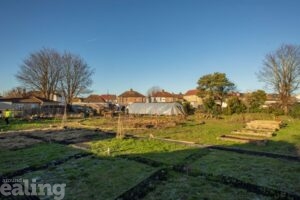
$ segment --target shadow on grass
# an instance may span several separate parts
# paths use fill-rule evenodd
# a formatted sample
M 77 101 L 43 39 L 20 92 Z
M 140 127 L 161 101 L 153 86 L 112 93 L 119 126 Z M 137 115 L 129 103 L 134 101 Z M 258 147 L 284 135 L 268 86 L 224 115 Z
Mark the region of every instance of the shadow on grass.
M 289 138 L 294 142 L 292 143 L 290 143 L 286 141 L 277 140 L 279 141 L 272 140 L 268 140 L 266 145 L 259 145 L 251 143 L 242 144 L 226 145 L 222 145 L 225 146 L 233 147 L 237 148 L 249 150 L 260 151 L 272 153 L 277 154 L 281 154 L 293 156 L 299 156 L 300 154 L 300 135 L 294 135 Z
M 115 137 L 115 134 L 113 133 L 102 132 L 101 130 L 97 129 L 92 130 L 88 129 L 82 129 L 79 128 L 75 129 L 57 129 L 41 130 L 27 131 L 5 132 L 0 135 L 0 148 L 7 150 L 16 150 L 24 148 L 30 147 L 37 144 L 44 143 L 53 143 L 67 145 L 71 144 L 84 142 L 88 141 L 109 139 Z
M 210 148 L 198 149 L 180 150 L 172 152 L 158 153 L 131 154 L 121 155 L 121 157 L 140 162 L 155 167 L 159 166 L 164 168 L 159 170 L 149 177 L 147 188 L 147 181 L 145 180 L 121 195 L 119 199 L 137 199 L 146 196 L 146 199 L 154 199 L 160 196 L 158 199 L 171 199 L 175 198 L 184 199 L 204 198 L 213 199 L 221 199 L 228 198 L 227 193 L 235 194 L 235 190 L 240 191 L 240 196 L 231 195 L 231 198 L 240 199 L 252 199 L 254 194 L 259 196 L 261 195 L 275 199 L 300 199 L 300 187 L 298 183 L 300 182 L 300 156 L 291 156 L 246 150 L 242 151 L 244 145 L 239 145 L 239 148 L 228 146 L 230 150 L 223 148 Z M 219 189 L 218 194 L 223 192 L 225 196 L 215 196 L 212 192 L 202 191 L 203 185 L 199 184 L 195 187 L 190 179 L 199 178 L 206 180 L 207 187 L 214 191 L 214 184 L 219 184 Z M 171 172 L 182 174 L 176 179 L 180 179 L 181 176 L 185 176 L 186 181 L 175 184 L 170 183 L 167 179 L 177 182 Z M 278 142 L 277 145 L 282 145 L 292 147 L 292 145 L 284 142 Z M 172 184 L 172 192 L 168 191 L 168 184 Z M 181 187 L 186 187 L 187 191 L 181 191 Z M 159 185 L 155 190 L 152 185 Z M 186 193 L 191 194 L 186 198 Z M 159 179 L 158 174 L 162 174 Z M 192 184 L 187 188 L 188 184 Z M 194 197 L 191 193 L 194 192 Z M 154 192 L 148 192 L 154 190 Z
M 266 154 L 261 154 L 251 151 L 247 152 L 213 148 L 200 148 L 150 139 L 114 139 L 114 133 L 106 134 L 102 132 L 82 129 L 71 129 L 64 132 L 58 131 L 44 132 L 22 133 L 13 137 L 22 137 L 39 140 L 44 142 L 18 150 L 1 152 L 1 171 L 2 177 L 19 177 L 30 178 L 39 177 L 41 182 L 50 183 L 66 182 L 67 186 L 65 199 L 206 199 L 249 199 L 260 198 L 267 199 L 286 198 L 295 199 L 300 198 L 300 168 L 299 161 L 281 157 L 276 157 Z M 252 150 L 267 151 L 272 154 L 272 148 L 288 148 L 298 156 L 295 145 L 284 142 L 273 142 L 264 147 L 253 148 Z M 226 146 L 225 147 L 251 150 L 251 145 L 247 144 Z M 85 143 L 82 149 L 75 149 L 68 144 Z M 109 147 L 110 151 L 106 152 Z

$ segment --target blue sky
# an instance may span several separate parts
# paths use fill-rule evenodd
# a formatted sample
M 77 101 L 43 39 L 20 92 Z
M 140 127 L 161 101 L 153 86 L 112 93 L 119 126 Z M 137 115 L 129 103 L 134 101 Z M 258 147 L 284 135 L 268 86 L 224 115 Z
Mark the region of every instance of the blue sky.
M 266 54 L 276 49 L 283 43 L 294 44 L 300 44 L 300 0 L 177 0 L 23 0 L 0 0 L 0 93 L 19 85 L 14 76 L 17 72 L 22 61 L 31 53 L 44 47 L 53 48 L 62 52 L 66 50 L 79 55 L 95 70 L 92 89 L 95 93 L 107 93 L 118 94 L 131 88 L 144 93 L 152 86 L 158 86 L 172 92 L 184 92 L 197 86 L 197 79 L 206 74 L 216 72 L 225 72 L 230 80 L 234 81 L 239 91 L 246 91 L 264 88 L 264 83 L 259 83 L 255 74 L 262 66 L 262 61 Z

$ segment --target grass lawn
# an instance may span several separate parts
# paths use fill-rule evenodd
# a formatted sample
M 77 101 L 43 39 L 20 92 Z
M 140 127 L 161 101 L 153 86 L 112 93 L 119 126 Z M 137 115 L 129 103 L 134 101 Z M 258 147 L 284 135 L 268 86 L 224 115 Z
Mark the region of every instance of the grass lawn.
M 91 152 L 99 156 L 110 157 L 125 155 L 129 157 L 142 157 L 150 159 L 167 164 L 175 164 L 180 162 L 186 157 L 191 154 L 197 150 L 188 146 L 179 144 L 169 143 L 164 142 L 151 139 L 110 139 L 106 140 L 95 141 L 87 144 L 91 146 Z M 108 156 L 108 149 L 109 148 L 110 153 Z
M 212 150 L 210 153 L 202 157 L 190 165 L 191 171 L 196 173 L 199 172 L 210 173 L 216 175 L 223 175 L 233 177 L 248 183 L 252 183 L 261 186 L 265 186 L 279 190 L 282 190 L 300 195 L 300 166 L 299 162 L 289 161 L 278 159 L 269 158 L 263 157 L 259 157 L 229 152 L 220 151 L 216 150 Z
M 151 134 L 156 137 L 177 139 L 178 140 L 192 141 L 201 144 L 233 144 L 233 142 L 223 141 L 215 139 L 223 134 L 229 133 L 233 130 L 241 128 L 244 124 L 241 122 L 237 122 L 233 123 L 227 120 L 209 119 L 205 120 L 205 124 L 199 124 L 203 120 L 198 120 L 193 116 L 192 116 L 185 120 L 178 120 L 178 118 L 164 117 L 160 117 L 156 120 L 160 121 L 157 123 L 163 123 L 165 122 L 172 125 L 169 126 L 156 128 L 135 128 L 139 121 L 151 123 L 155 123 L 156 119 L 155 117 L 146 117 L 144 116 L 140 118 L 125 119 L 123 123 L 125 133 L 139 135 L 144 136 L 148 136 Z M 87 126 L 99 127 L 99 128 L 104 130 L 109 129 L 116 131 L 117 127 L 117 119 L 93 118 L 91 119 L 87 119 L 81 122 L 83 124 Z M 174 123 L 169 123 L 173 121 Z
M 142 131 L 141 130 L 133 131 L 132 132 L 139 135 L 149 136 L 150 133 L 156 137 L 164 138 L 168 138 L 178 140 L 190 141 L 195 142 L 199 144 L 233 144 L 233 142 L 219 140 L 216 138 L 224 134 L 229 133 L 234 130 L 241 128 L 244 125 L 241 123 L 228 123 L 227 121 L 223 120 L 210 119 L 205 121 L 205 124 L 201 124 L 193 119 L 184 123 L 175 127 L 172 127 L 164 129 L 150 129 Z
M 6 150 L 1 149 L 0 154 L 0 176 L 6 173 L 11 172 L 22 169 L 28 167 L 33 166 L 37 167 L 49 162 L 60 159 L 82 152 L 82 151 L 62 145 L 56 144 L 39 144 L 31 147 L 14 151 Z
M 224 119 L 200 119 L 196 116 L 191 116 L 179 123 L 177 118 L 159 117 L 158 120 L 164 122 L 164 121 L 168 122 L 173 120 L 176 122 L 174 126 L 168 126 L 161 128 L 134 128 L 135 126 L 140 120 L 146 123 L 152 123 L 157 118 L 151 117 L 145 117 L 132 119 L 128 118 L 124 121 L 125 133 L 143 136 L 148 136 L 151 134 L 156 137 L 196 142 L 196 143 L 203 144 L 233 146 L 250 149 L 287 154 L 298 155 L 300 154 L 300 120 L 297 120 L 286 117 L 281 117 L 288 125 L 288 126 L 278 131 L 277 136 L 270 138 L 270 140 L 266 146 L 259 146 L 251 144 L 244 144 L 240 145 L 238 142 L 224 141 L 216 139 L 221 135 L 230 133 L 231 131 L 240 129 L 245 125 L 245 121 L 256 119 L 274 119 L 274 115 L 262 114 L 248 114 L 244 115 L 240 115 L 224 116 Z M 20 130 L 34 128 L 43 128 L 48 127 L 51 125 L 61 125 L 60 120 L 42 120 L 29 122 L 20 120 L 14 120 L 9 127 L 4 125 L 3 119 L 0 123 L 0 127 L 2 127 L 3 131 L 8 130 Z M 96 127 L 106 130 L 116 130 L 117 124 L 117 118 L 109 119 L 101 117 L 103 118 L 88 118 L 79 122 L 85 126 Z M 73 126 L 77 126 L 71 119 L 68 123 Z M 205 124 L 201 124 L 200 121 L 205 121 Z
M 212 199 L 217 200 L 232 199 L 243 200 L 264 199 L 266 200 L 271 198 L 260 195 L 253 193 L 247 191 L 242 189 L 232 188 L 232 187 L 215 182 L 208 181 L 200 176 L 196 177 L 192 177 L 180 174 L 173 173 L 170 177 L 156 188 L 155 191 L 149 193 L 144 199 L 147 200 L 172 200 L 183 199 L 181 200 Z
M 153 191 L 149 192 L 144 199 L 255 199 L 271 199 L 267 197 L 228 185 L 224 185 L 221 181 L 208 179 L 198 174 L 211 174 L 216 177 L 220 175 L 236 178 L 244 182 L 292 193 L 300 196 L 300 167 L 299 162 L 271 158 L 260 156 L 254 156 L 218 150 L 200 149 L 185 145 L 153 139 L 137 139 L 133 138 L 119 139 L 108 137 L 99 131 L 81 129 L 71 130 L 41 131 L 25 133 L 43 138 L 44 140 L 51 139 L 51 143 L 26 140 L 20 133 L 0 133 L 0 144 L 3 144 L 0 151 L 0 175 L 22 169 L 31 166 L 41 166 L 46 163 L 53 162 L 84 151 L 76 149 L 71 145 L 61 145 L 52 142 L 74 141 L 87 148 L 93 155 L 77 159 L 73 158 L 59 165 L 51 165 L 47 168 L 25 173 L 22 178 L 37 179 L 39 183 L 67 183 L 65 199 L 114 199 L 139 183 L 161 167 L 168 169 L 168 179 L 158 183 Z M 157 137 L 191 141 L 202 144 L 209 144 L 222 145 L 263 151 L 296 155 L 300 156 L 300 120 L 283 119 L 289 124 L 277 132 L 277 136 L 271 138 L 267 145 L 263 146 L 248 144 L 242 144 L 217 140 L 217 137 L 243 127 L 245 118 L 241 120 L 241 116 L 230 116 L 220 120 L 214 119 L 205 119 L 205 124 L 201 124 L 199 119 L 195 117 L 190 117 L 184 121 L 162 128 L 149 128 L 125 129 L 126 133 L 147 136 L 151 134 Z M 101 118 L 97 119 L 88 119 L 84 120 L 85 125 L 89 124 L 95 128 L 108 127 L 109 119 Z M 173 166 L 179 164 L 186 167 L 192 176 L 188 176 L 184 173 L 175 172 Z M 9 141 L 24 148 L 14 150 L 9 150 L 8 146 L 3 145 Z M 161 164 L 153 168 L 149 160 Z M 21 144 L 23 140 L 29 144 L 25 149 Z M 11 129 L 17 129 L 18 125 L 12 123 Z M 88 142 L 81 141 L 80 138 L 92 140 Z M 148 123 L 147 118 L 143 118 L 144 123 Z M 89 137 L 99 133 L 99 137 Z M 47 196 L 40 199 L 49 199 Z
M 65 199 L 80 199 L 93 200 L 114 199 L 134 186 L 146 178 L 151 174 L 157 170 L 157 169 L 138 163 L 131 161 L 120 159 L 111 159 L 105 160 L 94 158 L 86 157 L 84 158 L 71 160 L 61 165 L 45 170 L 36 171 L 22 176 L 22 178 L 31 179 L 36 178 L 38 183 L 48 183 L 52 184 L 59 183 L 66 183 L 66 190 Z M 50 198 L 41 197 L 41 199 L 48 199 Z
M 0 121 L 0 130 L 3 131 L 7 131 L 22 130 L 31 129 L 44 128 L 48 128 L 51 126 L 57 126 L 61 125 L 61 120 L 57 119 L 45 119 L 28 121 L 28 120 L 15 119 L 11 119 L 9 125 L 6 125 L 4 120 L 2 118 Z

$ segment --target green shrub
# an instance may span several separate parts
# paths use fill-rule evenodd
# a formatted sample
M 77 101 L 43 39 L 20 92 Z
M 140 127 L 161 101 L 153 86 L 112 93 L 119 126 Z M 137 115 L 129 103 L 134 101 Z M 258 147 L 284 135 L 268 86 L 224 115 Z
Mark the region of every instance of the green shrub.
M 284 111 L 279 104 L 274 104 L 270 105 L 267 109 L 266 107 L 263 111 L 266 113 L 270 114 L 274 114 L 276 116 L 284 115 Z
M 221 107 L 217 104 L 216 103 L 213 97 L 209 96 L 211 97 L 208 97 L 203 100 L 203 104 L 204 110 L 205 112 L 213 115 L 217 115 L 220 114 L 220 108 L 218 107 Z
M 262 110 L 261 108 L 264 104 L 267 96 L 265 91 L 261 90 L 258 90 L 256 91 L 246 95 L 245 102 L 246 103 L 248 108 L 248 112 L 254 113 L 263 111 Z
M 191 115 L 193 115 L 195 112 L 195 108 L 190 104 L 191 103 L 186 101 L 182 103 L 184 109 L 186 113 L 186 114 Z
M 236 113 L 236 114 L 243 113 L 247 110 L 246 106 L 238 97 L 234 96 L 232 97 L 230 97 L 227 101 L 227 108 L 225 110 L 225 114 L 229 114 L 230 115 Z
M 290 116 L 292 116 L 294 118 L 300 118 L 300 103 L 296 103 L 298 104 L 294 104 L 291 108 L 290 112 Z

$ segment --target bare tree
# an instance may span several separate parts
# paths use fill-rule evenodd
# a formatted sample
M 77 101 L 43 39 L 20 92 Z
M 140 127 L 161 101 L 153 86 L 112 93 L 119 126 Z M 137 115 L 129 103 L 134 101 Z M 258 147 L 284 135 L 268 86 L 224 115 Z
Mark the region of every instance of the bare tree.
M 149 97 L 158 92 L 162 91 L 162 89 L 158 86 L 152 86 L 154 87 L 149 88 L 147 92 L 147 96 Z
M 3 96 L 6 97 L 12 98 L 25 97 L 26 95 L 26 89 L 21 87 L 16 87 L 12 89 L 3 93 Z
M 147 102 L 152 102 L 152 101 L 156 102 L 156 101 L 152 99 L 152 97 L 155 93 L 160 92 L 163 90 L 158 86 L 152 86 L 152 87 L 148 89 L 147 94 L 147 98 L 148 98 Z
M 266 56 L 264 61 L 264 65 L 261 71 L 259 71 L 258 76 L 259 80 L 266 83 L 266 85 L 272 87 L 273 90 L 279 94 L 280 102 L 285 114 L 289 113 L 289 108 L 291 100 L 291 96 L 293 92 L 299 89 L 300 77 L 300 50 L 299 46 L 293 45 L 283 45 L 274 52 L 267 55 Z
M 60 78 L 60 60 L 61 58 L 59 53 L 52 49 L 45 48 L 37 52 L 30 54 L 30 56 L 24 60 L 22 65 L 20 67 L 20 71 L 16 75 L 17 80 L 21 82 L 24 86 L 32 90 L 36 90 L 42 93 L 43 97 L 50 100 L 52 94 L 53 95 L 56 91 L 57 85 Z
M 59 92 L 60 90 L 65 99 L 65 103 L 67 104 L 71 104 L 74 97 L 78 96 L 78 95 L 90 92 L 88 89 L 89 85 L 90 87 L 92 83 L 91 75 L 92 77 L 93 72 L 84 60 L 78 56 L 70 53 L 64 53 L 61 58 L 61 77 L 62 77 L 59 82 Z

